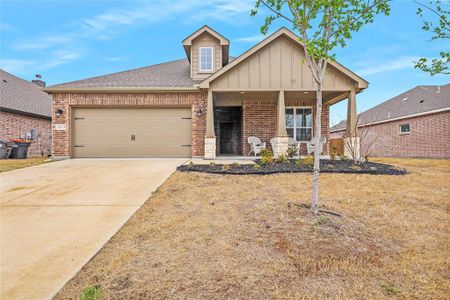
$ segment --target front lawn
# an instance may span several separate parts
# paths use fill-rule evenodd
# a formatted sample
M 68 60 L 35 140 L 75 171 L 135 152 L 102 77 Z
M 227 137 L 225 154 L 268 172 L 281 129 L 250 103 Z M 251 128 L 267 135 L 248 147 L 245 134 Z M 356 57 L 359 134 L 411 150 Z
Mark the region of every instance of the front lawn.
M 408 169 L 408 174 L 401 176 L 349 174 L 322 174 L 321 179 L 321 206 L 327 210 L 340 213 L 341 217 L 325 213 L 318 216 L 311 215 L 308 207 L 311 195 L 311 175 L 303 173 L 266 175 L 221 175 L 197 173 L 174 173 L 112 239 L 104 247 L 57 295 L 55 299 L 78 299 L 86 288 L 96 287 L 102 298 L 125 299 L 143 298 L 214 299 L 295 298 L 318 299 L 328 298 L 375 299 L 390 297 L 429 299 L 445 299 L 450 293 L 448 241 L 450 237 L 448 225 L 450 161 L 377 159 L 376 162 L 391 163 Z
M 35 157 L 37 158 L 19 159 L 14 159 L 0 160 L 0 173 L 2 172 L 11 171 L 11 170 L 23 168 L 31 166 L 43 164 L 49 161 L 48 157 Z

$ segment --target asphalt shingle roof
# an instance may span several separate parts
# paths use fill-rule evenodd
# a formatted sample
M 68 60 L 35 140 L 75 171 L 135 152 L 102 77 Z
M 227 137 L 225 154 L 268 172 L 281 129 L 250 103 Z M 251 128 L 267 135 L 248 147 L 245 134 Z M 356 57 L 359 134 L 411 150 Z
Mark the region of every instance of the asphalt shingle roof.
M 168 87 L 192 87 L 200 82 L 190 79 L 190 65 L 188 59 L 181 59 L 168 62 L 115 73 L 106 75 L 89 78 L 81 80 L 54 85 L 48 88 L 66 87 L 75 88 L 93 88 L 100 87 L 104 88 L 123 87 Z
M 384 102 L 364 112 L 359 115 L 359 125 L 369 124 L 370 123 L 387 121 L 394 119 L 427 112 L 445 108 L 450 108 L 450 84 L 441 86 L 433 85 L 424 85 L 418 86 Z M 345 120 L 330 128 L 330 131 L 337 131 L 345 129 Z
M 0 70 L 0 74 L 1 78 L 0 83 L 0 109 L 13 111 L 42 116 L 47 117 L 51 117 L 51 112 L 52 98 L 46 93 L 42 91 L 40 87 L 33 83 L 17 77 L 1 69 Z

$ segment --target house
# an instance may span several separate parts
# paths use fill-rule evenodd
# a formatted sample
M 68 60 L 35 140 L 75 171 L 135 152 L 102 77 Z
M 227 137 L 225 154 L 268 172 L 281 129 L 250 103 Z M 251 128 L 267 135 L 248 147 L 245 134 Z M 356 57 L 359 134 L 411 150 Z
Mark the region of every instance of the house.
M 315 84 L 308 67 L 304 62 L 303 47 L 294 33 L 285 28 L 280 29 L 235 59 L 229 56 L 230 40 L 207 26 L 203 26 L 182 41 L 187 58 L 131 70 L 47 87 L 47 92 L 53 95 L 53 156 L 58 157 L 195 157 L 214 158 L 218 155 L 247 155 L 249 151 L 248 136 L 256 136 L 268 144 L 272 137 L 275 155 L 287 150 L 288 135 L 306 143 L 313 135 L 313 113 L 315 109 Z M 338 63 L 330 61 L 324 85 L 322 121 L 322 134 L 328 135 L 330 105 L 349 98 L 349 114 L 352 120 L 356 120 L 356 95 L 368 87 L 368 82 Z M 306 145 L 302 145 L 302 151 L 305 152 Z
M 0 74 L 1 78 L 0 85 L 0 140 L 19 139 L 30 139 L 32 142 L 28 154 L 30 156 L 47 156 L 51 154 L 51 111 L 52 101 L 50 96 L 41 90 L 45 86 L 45 82 L 41 80 L 40 75 L 36 75 L 36 79 L 30 82 L 17 77 L 1 69 Z
M 370 143 L 369 155 L 375 156 L 402 157 L 445 158 L 450 158 L 450 83 L 444 86 L 430 85 L 418 86 L 380 104 L 360 114 L 358 118 L 358 126 L 360 131 L 365 133 L 366 139 L 361 138 L 361 149 L 367 149 Z M 345 120 L 330 129 L 330 137 L 333 142 L 342 138 L 345 134 L 346 129 Z

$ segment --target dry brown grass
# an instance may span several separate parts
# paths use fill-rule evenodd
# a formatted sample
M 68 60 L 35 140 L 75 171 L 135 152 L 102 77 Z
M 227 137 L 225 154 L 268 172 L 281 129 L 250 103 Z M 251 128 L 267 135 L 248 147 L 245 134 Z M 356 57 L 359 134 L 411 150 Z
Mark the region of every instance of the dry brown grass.
M 37 158 L 20 159 L 16 159 L 0 160 L 0 173 L 13 170 L 41 164 L 48 162 L 48 158 L 46 157 L 35 157 Z
M 103 298 L 123 299 L 144 298 L 214 299 L 235 298 L 321 299 L 325 298 L 358 299 L 375 299 L 391 297 L 425 299 L 447 299 L 450 294 L 448 232 L 449 187 L 450 165 L 448 161 L 400 160 L 376 160 L 389 161 L 408 168 L 410 174 L 402 176 L 325 174 L 321 176 L 321 206 L 342 214 L 342 218 L 326 214 L 314 217 L 303 205 L 310 202 L 311 176 L 307 174 L 286 174 L 262 176 L 230 176 L 193 173 L 175 173 L 104 247 L 57 295 L 57 299 L 77 299 L 85 286 L 100 285 Z

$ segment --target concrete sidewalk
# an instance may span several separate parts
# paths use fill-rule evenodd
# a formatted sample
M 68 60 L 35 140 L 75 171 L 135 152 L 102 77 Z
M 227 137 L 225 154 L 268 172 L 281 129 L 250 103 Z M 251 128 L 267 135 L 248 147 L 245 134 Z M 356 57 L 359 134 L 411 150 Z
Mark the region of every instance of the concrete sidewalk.
M 0 174 L 0 200 L 1 210 L 0 214 L 1 270 L 1 299 L 49 299 L 114 235 L 129 218 L 173 172 L 177 166 L 183 164 L 187 159 L 104 160 L 103 160 L 69 160 L 16 170 Z

